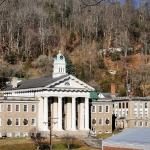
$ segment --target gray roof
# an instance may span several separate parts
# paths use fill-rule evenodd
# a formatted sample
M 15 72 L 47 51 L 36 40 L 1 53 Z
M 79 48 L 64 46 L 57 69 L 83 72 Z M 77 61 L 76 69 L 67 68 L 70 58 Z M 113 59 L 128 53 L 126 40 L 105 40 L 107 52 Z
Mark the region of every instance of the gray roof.
M 102 95 L 106 98 L 112 98 L 112 97 L 111 93 L 105 93 L 101 92 Z M 116 92 L 115 97 L 118 97 L 120 95 L 117 93 Z
M 33 88 L 44 87 L 55 82 L 56 82 L 56 81 L 68 76 L 69 75 L 65 75 L 57 78 L 47 77 L 41 78 L 37 78 L 29 80 L 23 80 L 23 81 L 18 83 L 16 88 L 12 88 L 12 86 L 10 86 L 2 90 L 3 91 L 13 90 L 24 89 Z
M 146 145 L 144 144 L 148 145 L 146 144 L 150 145 L 150 128 L 138 127 L 133 127 L 135 128 L 128 129 L 120 133 L 115 135 L 115 136 L 110 137 L 104 140 L 103 142 L 106 142 L 110 144 L 110 142 L 113 146 L 115 144 L 113 143 L 118 143 L 122 144 L 122 147 L 125 143 L 127 144 L 131 144 L 135 143 L 143 145 L 143 144 Z

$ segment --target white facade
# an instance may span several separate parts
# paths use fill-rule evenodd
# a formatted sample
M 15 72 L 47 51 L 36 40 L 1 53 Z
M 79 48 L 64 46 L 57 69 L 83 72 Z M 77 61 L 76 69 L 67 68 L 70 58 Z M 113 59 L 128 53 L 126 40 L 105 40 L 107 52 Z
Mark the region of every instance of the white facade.
M 39 100 L 38 111 L 38 125 L 37 127 L 39 131 L 48 131 L 49 129 L 49 119 L 53 119 L 53 130 L 58 131 L 69 130 L 74 131 L 81 130 L 85 130 L 83 131 L 89 130 L 89 105 L 90 91 L 94 91 L 94 88 L 91 87 L 85 83 L 75 77 L 71 75 L 66 75 L 66 65 L 64 57 L 59 53 L 55 59 L 54 64 L 53 78 L 47 78 L 47 82 L 46 83 L 46 78 L 40 79 L 26 81 L 21 82 L 19 86 L 13 89 L 8 89 L 10 90 L 5 89 L 5 90 L 1 92 L 7 97 L 11 96 L 12 97 L 34 97 Z M 33 86 L 28 86 L 28 89 L 27 86 L 28 84 L 33 84 Z M 35 86 L 35 82 L 40 85 L 39 86 Z M 44 82 L 46 84 L 43 86 Z

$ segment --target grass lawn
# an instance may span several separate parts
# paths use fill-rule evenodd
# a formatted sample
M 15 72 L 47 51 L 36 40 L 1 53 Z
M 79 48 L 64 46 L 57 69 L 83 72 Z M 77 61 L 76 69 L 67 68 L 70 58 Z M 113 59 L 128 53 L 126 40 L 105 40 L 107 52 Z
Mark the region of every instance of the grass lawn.
M 28 139 L 30 138 L 8 138 L 4 139 L 0 139 L 0 150 L 36 150 L 36 146 L 35 146 L 34 142 L 32 142 Z M 74 144 L 77 146 L 71 149 L 72 150 L 96 150 L 98 149 L 92 148 L 91 148 L 86 145 L 80 140 L 76 139 Z M 67 149 L 64 144 L 65 144 L 63 140 L 61 139 L 53 139 L 52 144 L 53 142 L 53 149 L 60 150 L 67 150 Z M 49 139 L 46 140 L 44 141 L 49 143 Z
M 120 133 L 120 131 L 116 130 L 111 133 L 108 133 L 98 134 L 97 137 L 102 139 L 103 140 L 107 138 L 112 136 L 114 133 L 114 135 Z

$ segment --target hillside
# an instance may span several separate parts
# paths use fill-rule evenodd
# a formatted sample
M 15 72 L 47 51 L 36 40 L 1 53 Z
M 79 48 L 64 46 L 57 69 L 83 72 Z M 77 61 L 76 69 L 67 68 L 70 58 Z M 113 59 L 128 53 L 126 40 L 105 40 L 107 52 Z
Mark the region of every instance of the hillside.
M 48 76 L 51 76 L 53 68 L 53 59 L 60 49 L 63 55 L 68 54 L 74 65 L 78 78 L 95 87 L 97 91 L 108 92 L 110 91 L 110 84 L 115 81 L 117 90 L 121 95 L 125 95 L 126 93 L 127 86 L 134 96 L 146 96 L 150 94 L 149 85 L 150 71 L 150 13 L 149 6 L 146 2 L 137 4 L 127 0 L 123 3 L 118 2 L 108 3 L 102 2 L 95 5 L 94 0 L 87 0 L 86 3 L 81 0 L 54 0 L 35 0 L 25 0 L 23 1 L 20 0 L 16 1 L 4 1 L 1 6 L 0 13 L 1 22 L 0 25 L 0 70 L 1 68 L 0 76 L 3 78 L 10 78 L 13 76 L 22 77 L 27 79 L 32 78 Z M 116 74 L 109 73 L 111 70 L 116 72 Z M 3 88 L 4 84 L 0 86 Z

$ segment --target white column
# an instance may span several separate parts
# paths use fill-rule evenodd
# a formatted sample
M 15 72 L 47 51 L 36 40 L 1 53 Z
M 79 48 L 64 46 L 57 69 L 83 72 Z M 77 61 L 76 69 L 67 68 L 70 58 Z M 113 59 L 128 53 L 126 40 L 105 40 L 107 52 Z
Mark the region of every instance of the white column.
M 66 128 L 67 130 L 71 130 L 71 98 L 68 98 L 67 105 L 67 110 L 66 114 L 67 114 L 66 118 L 67 122 L 67 127 Z
M 38 118 L 38 131 L 42 131 L 43 129 L 43 124 L 44 120 L 43 115 L 44 117 L 43 109 L 44 111 L 43 100 L 44 102 L 43 98 L 39 98 L 40 102 L 39 100 L 38 111 L 39 109 Z
M 85 130 L 89 130 L 89 99 L 87 98 L 85 98 Z
M 53 125 L 53 130 L 57 130 L 58 128 L 58 118 L 57 120 L 58 116 L 58 101 L 56 97 L 54 98 L 53 109 L 52 107 L 53 113 L 53 118 L 57 118 L 52 120 L 54 121 L 52 122 L 54 122 Z
M 72 97 L 72 125 L 71 130 L 76 130 L 76 98 L 74 97 Z
M 44 117 L 43 115 L 44 119 L 44 128 L 43 128 L 46 132 L 48 129 L 48 98 L 46 97 L 44 97 Z
M 63 130 L 62 127 L 62 97 L 58 97 L 58 130 L 62 131 Z
M 80 106 L 80 128 L 78 129 L 83 130 L 84 130 L 84 115 L 85 111 L 84 113 L 85 106 L 84 105 L 84 101 L 85 100 L 81 99 Z

